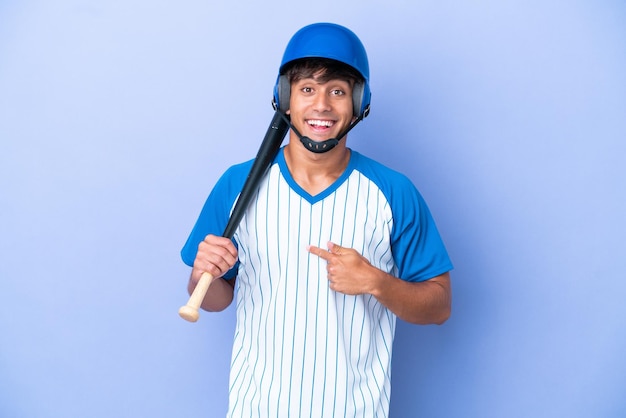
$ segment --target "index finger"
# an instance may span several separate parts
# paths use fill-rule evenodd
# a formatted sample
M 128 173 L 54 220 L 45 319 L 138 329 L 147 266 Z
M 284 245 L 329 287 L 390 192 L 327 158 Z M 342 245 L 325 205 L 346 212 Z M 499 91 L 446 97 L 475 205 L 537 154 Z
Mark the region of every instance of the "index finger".
M 308 245 L 307 248 L 308 252 L 312 254 L 316 255 L 323 259 L 328 261 L 330 258 L 332 254 L 328 251 L 318 247 L 312 245 Z

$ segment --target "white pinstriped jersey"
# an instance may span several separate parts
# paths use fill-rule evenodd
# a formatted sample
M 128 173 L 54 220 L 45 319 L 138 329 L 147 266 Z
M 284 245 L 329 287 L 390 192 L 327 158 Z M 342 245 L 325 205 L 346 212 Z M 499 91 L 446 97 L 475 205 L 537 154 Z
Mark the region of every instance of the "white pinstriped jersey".
M 229 276 L 237 275 L 236 311 L 237 319 L 231 366 L 229 406 L 229 417 L 386 417 L 389 409 L 392 347 L 396 316 L 370 295 L 349 296 L 329 290 L 324 260 L 309 253 L 306 248 L 309 244 L 325 248 L 328 241 L 357 250 L 378 268 L 409 281 L 425 280 L 450 270 L 452 266 L 427 207 L 414 186 L 403 176 L 353 151 L 346 171 L 330 188 L 316 196 L 311 196 L 297 185 L 289 173 L 281 150 L 234 236 L 239 252 L 239 264 Z M 220 180 L 211 194 L 182 252 L 184 261 L 192 266 L 198 244 L 208 233 L 221 234 L 233 204 L 250 168 L 249 162 L 231 168 Z

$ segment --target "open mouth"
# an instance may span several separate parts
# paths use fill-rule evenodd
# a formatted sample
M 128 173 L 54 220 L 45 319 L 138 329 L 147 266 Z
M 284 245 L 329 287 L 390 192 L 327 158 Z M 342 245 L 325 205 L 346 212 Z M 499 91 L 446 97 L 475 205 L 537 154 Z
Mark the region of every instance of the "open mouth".
M 329 120 L 311 119 L 307 119 L 306 122 L 313 130 L 318 131 L 324 131 L 332 127 L 335 123 L 335 121 Z

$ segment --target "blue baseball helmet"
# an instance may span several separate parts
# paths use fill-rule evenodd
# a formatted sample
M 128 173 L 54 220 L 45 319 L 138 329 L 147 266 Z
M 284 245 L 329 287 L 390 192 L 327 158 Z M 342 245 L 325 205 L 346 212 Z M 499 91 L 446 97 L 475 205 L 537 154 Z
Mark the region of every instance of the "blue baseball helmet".
M 293 61 L 306 58 L 323 58 L 336 60 L 350 66 L 361 74 L 363 81 L 358 81 L 353 88 L 353 97 L 354 115 L 361 118 L 365 117 L 369 113 L 371 96 L 369 84 L 369 65 L 365 48 L 357 36 L 350 30 L 342 26 L 331 23 L 316 23 L 304 27 L 294 34 L 287 46 L 282 59 L 276 84 L 274 90 L 274 106 L 285 112 L 289 109 L 290 89 L 290 84 L 284 73 L 286 66 Z

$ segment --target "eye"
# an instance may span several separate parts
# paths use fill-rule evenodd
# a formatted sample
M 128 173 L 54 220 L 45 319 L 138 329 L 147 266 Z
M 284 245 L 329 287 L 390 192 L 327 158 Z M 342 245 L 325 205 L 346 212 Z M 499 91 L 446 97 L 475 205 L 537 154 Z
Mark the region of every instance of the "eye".
M 304 87 L 300 90 L 304 93 L 310 93 L 314 90 L 310 87 Z
M 331 95 L 336 96 L 340 96 L 345 95 L 345 92 L 343 90 L 339 89 L 335 89 L 331 91 Z

